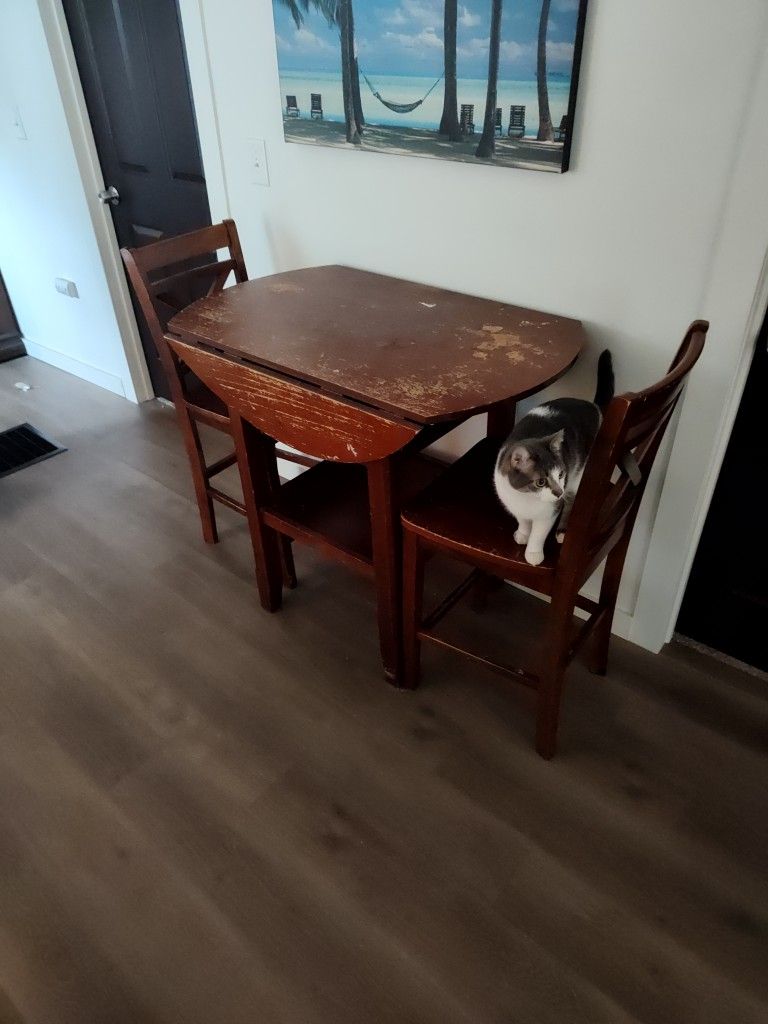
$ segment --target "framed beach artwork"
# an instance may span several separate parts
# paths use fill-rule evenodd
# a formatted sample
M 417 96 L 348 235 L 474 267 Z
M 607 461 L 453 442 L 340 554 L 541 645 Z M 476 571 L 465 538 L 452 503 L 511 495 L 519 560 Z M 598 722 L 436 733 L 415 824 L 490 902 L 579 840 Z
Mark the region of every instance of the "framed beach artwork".
M 556 172 L 568 170 L 587 0 L 294 0 L 273 0 L 284 133 L 290 142 L 411 155 Z

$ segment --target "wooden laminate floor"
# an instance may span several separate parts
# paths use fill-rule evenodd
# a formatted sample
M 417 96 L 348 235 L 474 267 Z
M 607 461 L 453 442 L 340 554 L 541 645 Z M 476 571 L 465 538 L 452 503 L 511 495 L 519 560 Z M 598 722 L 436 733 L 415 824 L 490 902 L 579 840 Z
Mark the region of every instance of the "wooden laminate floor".
M 367 583 L 298 549 L 299 586 L 276 617 L 258 609 L 244 521 L 222 509 L 222 543 L 209 549 L 202 543 L 172 412 L 154 403 L 141 409 L 31 359 L 0 365 L 0 428 L 28 419 L 70 448 L 68 453 L 0 481 L 0 1021 L 4 1024 L 588 1024 L 764 1024 L 768 1019 L 768 893 L 766 889 L 766 682 L 679 647 L 658 658 L 616 641 L 608 679 L 600 682 L 576 664 L 569 681 L 560 756 L 547 764 L 533 753 L 531 719 L 520 695 L 495 678 L 436 649 L 426 652 L 424 686 L 415 695 L 393 691 L 380 677 L 372 593 Z M 492 641 L 526 634 L 533 602 L 505 591 L 485 616 L 461 609 L 465 627 Z M 35 386 L 25 394 L 12 388 L 22 378 Z

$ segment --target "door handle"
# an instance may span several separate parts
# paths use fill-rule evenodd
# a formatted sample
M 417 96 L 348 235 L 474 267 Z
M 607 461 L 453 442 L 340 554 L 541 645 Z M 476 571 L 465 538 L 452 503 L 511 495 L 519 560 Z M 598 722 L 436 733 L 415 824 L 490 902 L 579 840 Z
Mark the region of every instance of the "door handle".
M 120 195 L 117 189 L 113 186 L 109 186 L 97 193 L 97 195 L 102 203 L 114 206 L 118 205 L 120 202 Z

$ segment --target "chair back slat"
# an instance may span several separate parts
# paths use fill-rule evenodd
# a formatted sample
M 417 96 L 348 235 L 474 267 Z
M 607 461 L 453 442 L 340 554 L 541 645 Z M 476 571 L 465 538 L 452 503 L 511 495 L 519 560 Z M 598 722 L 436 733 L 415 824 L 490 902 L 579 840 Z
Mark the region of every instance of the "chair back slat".
M 231 220 L 139 247 L 120 249 L 131 286 L 168 379 L 174 401 L 188 401 L 188 377 L 165 341 L 164 334 L 169 319 L 192 302 L 222 290 L 231 274 L 239 282 L 247 281 L 247 273 L 235 224 Z M 217 261 L 216 252 L 227 250 L 227 258 Z
M 589 457 L 570 518 L 561 557 L 561 567 L 580 576 L 587 574 L 600 562 L 608 549 L 632 529 L 646 485 L 663 437 L 683 390 L 687 376 L 701 354 L 709 324 L 703 321 L 696 321 L 690 326 L 665 378 L 641 392 L 624 394 L 613 399 L 606 410 L 603 422 Z
M 130 249 L 139 268 L 147 274 L 162 267 L 168 267 L 193 257 L 230 247 L 230 237 L 227 224 L 235 225 L 231 220 L 218 224 L 160 240 L 146 245 Z
M 417 435 L 418 429 L 413 425 L 371 412 L 351 402 L 325 394 L 271 372 L 186 343 L 168 334 L 168 343 L 179 358 L 226 404 L 232 415 L 238 415 L 266 435 L 316 458 L 345 463 L 363 463 L 379 460 L 399 450 Z

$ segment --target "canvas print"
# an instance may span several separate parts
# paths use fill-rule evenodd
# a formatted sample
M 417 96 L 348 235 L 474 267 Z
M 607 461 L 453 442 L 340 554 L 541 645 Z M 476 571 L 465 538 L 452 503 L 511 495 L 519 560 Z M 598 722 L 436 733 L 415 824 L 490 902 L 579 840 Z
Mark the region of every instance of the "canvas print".
M 369 150 L 559 172 L 568 167 L 586 0 L 286 0 L 273 0 L 285 139 L 292 142 Z

